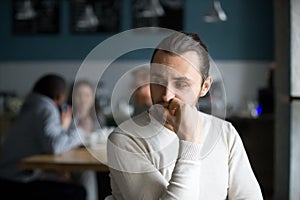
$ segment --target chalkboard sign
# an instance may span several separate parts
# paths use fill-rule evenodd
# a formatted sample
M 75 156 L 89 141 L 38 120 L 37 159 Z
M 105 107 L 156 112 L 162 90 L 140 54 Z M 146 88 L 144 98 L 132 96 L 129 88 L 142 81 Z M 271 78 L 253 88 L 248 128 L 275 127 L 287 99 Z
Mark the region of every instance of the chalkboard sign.
M 12 5 L 13 5 L 12 15 L 13 21 L 13 34 L 39 34 L 44 33 L 51 34 L 55 34 L 59 32 L 59 9 L 58 0 L 14 0 Z
M 102 33 L 109 32 L 111 33 L 120 31 L 120 0 L 70 0 L 71 16 L 71 33 Z

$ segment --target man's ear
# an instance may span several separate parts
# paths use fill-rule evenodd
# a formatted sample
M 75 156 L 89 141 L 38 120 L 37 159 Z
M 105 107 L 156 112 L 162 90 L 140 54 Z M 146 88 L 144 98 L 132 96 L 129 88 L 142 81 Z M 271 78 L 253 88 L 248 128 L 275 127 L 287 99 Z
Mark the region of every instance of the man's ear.
M 206 79 L 202 85 L 202 87 L 200 93 L 200 97 L 202 97 L 206 95 L 210 88 L 213 81 L 212 77 L 210 76 L 207 78 Z

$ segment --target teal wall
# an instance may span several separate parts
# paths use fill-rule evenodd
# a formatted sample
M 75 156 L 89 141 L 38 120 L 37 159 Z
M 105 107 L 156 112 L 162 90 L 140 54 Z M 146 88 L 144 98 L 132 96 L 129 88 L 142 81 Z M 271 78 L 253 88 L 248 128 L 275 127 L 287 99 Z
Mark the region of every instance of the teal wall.
M 272 0 L 221 0 L 222 5 L 228 16 L 228 21 L 224 22 L 208 24 L 203 22 L 202 17 L 211 8 L 212 0 L 186 0 L 184 11 L 184 30 L 198 33 L 206 44 L 212 57 L 218 60 L 273 60 L 274 47 L 273 42 L 273 4 Z M 5 61 L 42 60 L 81 60 L 98 44 L 102 41 L 111 36 L 111 34 L 98 34 L 75 35 L 70 32 L 69 18 L 69 4 L 68 0 L 60 0 L 60 33 L 56 35 L 13 35 L 11 25 L 12 8 L 10 0 L 3 0 L 0 5 L 0 61 Z M 131 17 L 130 4 L 131 0 L 122 0 L 121 19 L 121 31 L 131 29 Z M 127 58 L 134 59 L 140 59 L 141 53 Z

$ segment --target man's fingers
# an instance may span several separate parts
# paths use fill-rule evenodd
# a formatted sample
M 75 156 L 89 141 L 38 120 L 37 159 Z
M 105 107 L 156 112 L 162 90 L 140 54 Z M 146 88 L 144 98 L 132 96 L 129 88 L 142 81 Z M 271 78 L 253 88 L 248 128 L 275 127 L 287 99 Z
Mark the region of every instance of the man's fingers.
M 175 118 L 176 118 L 173 114 L 169 109 L 165 109 L 164 116 L 167 122 L 172 124 L 175 120 Z
M 169 104 L 168 109 L 171 115 L 175 116 L 176 115 L 179 110 L 180 112 L 180 108 L 182 104 L 182 103 L 179 99 L 175 98 L 174 99 L 173 98 Z
M 175 123 L 176 125 L 176 116 L 173 116 L 169 110 L 167 109 L 166 108 L 164 113 L 165 121 L 164 126 L 172 131 L 176 132 L 174 131 L 176 131 L 174 125 Z

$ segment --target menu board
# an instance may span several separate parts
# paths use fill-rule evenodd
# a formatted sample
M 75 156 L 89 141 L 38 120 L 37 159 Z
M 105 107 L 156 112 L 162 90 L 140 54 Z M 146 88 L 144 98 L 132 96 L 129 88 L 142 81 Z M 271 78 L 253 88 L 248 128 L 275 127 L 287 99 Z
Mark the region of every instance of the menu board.
M 59 32 L 59 0 L 12 0 L 12 15 L 13 20 L 12 27 L 14 34 L 39 34 L 44 33 L 51 34 L 55 34 Z
M 91 33 L 112 32 L 116 32 L 120 31 L 120 0 L 70 0 L 71 18 L 71 33 Z

